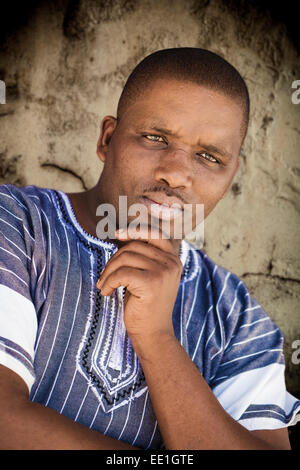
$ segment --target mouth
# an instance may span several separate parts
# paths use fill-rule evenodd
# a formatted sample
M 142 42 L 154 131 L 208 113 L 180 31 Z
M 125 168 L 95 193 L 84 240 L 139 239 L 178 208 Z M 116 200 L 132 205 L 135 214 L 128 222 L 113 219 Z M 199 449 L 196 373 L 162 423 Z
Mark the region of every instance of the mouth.
M 176 200 L 168 198 L 169 199 L 160 198 L 158 201 L 158 198 L 153 199 L 145 196 L 142 197 L 144 203 L 147 207 L 149 212 L 154 216 L 162 219 L 169 220 L 181 216 L 183 212 L 183 208 L 181 204 Z

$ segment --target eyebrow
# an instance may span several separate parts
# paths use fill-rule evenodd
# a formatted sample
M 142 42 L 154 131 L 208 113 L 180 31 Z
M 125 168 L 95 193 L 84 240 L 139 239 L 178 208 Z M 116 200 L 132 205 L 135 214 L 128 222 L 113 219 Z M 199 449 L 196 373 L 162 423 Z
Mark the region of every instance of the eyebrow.
M 199 138 L 197 145 L 202 147 L 205 151 L 209 152 L 216 153 L 226 159 L 232 159 L 232 154 L 223 148 L 212 144 L 207 144 L 203 143 Z M 155 125 L 149 125 L 146 123 L 141 123 L 139 126 L 138 130 L 146 129 L 155 131 L 159 133 L 167 135 L 176 136 L 172 131 L 164 127 L 158 127 L 154 124 Z
M 175 135 L 172 131 L 159 124 L 158 125 L 158 126 L 155 124 L 151 124 L 144 122 L 146 123 L 140 123 L 137 130 L 147 129 L 152 130 L 168 135 Z M 161 126 L 161 127 L 157 127 L 159 126 Z

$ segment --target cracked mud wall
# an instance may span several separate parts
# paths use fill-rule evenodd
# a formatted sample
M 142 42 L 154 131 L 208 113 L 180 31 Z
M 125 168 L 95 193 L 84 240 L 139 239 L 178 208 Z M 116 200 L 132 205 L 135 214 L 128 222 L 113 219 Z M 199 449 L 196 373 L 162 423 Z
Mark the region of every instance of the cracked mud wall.
M 260 6 L 261 2 L 202 0 L 126 0 L 62 0 L 54 2 L 34 2 L 38 5 L 2 37 L 0 57 L 0 77 L 7 85 L 7 103 L 0 106 L 0 183 L 31 184 L 73 192 L 88 189 L 96 183 L 102 168 L 95 152 L 101 118 L 107 114 L 115 114 L 117 101 L 126 78 L 135 64 L 147 54 L 161 48 L 180 46 L 197 46 L 207 48 L 222 55 L 240 70 L 248 85 L 251 98 L 251 119 L 249 131 L 240 155 L 241 165 L 228 194 L 205 222 L 205 250 L 217 262 L 234 272 L 244 280 L 252 293 L 285 334 L 286 376 L 289 390 L 300 397 L 300 365 L 292 361 L 293 342 L 300 339 L 300 262 L 299 238 L 300 218 L 300 159 L 300 106 L 292 103 L 292 82 L 300 78 L 299 39 L 280 16 Z

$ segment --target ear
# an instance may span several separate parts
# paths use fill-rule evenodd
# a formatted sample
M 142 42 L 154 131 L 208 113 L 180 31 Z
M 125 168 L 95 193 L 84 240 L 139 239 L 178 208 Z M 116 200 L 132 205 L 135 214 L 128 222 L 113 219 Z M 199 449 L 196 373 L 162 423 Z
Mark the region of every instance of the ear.
M 110 141 L 117 125 L 117 120 L 115 117 L 111 116 L 105 116 L 102 121 L 100 127 L 100 133 L 99 138 L 97 144 L 97 152 L 96 152 L 100 160 L 104 163 L 106 158 L 107 153 Z
M 232 180 L 234 176 L 238 170 L 240 166 L 240 159 L 238 158 L 236 163 L 236 167 L 234 171 L 234 173 L 230 182 L 230 183 L 227 187 L 222 196 L 221 199 L 224 199 L 226 196 L 229 189 L 231 185 Z

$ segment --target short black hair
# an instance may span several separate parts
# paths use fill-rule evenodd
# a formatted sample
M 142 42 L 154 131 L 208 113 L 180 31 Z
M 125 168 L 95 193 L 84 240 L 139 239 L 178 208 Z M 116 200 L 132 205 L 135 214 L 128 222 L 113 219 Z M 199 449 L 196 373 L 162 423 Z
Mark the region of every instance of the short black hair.
M 192 82 L 222 93 L 238 101 L 242 108 L 243 114 L 242 132 L 244 138 L 247 131 L 249 120 L 250 102 L 248 90 L 246 83 L 236 68 L 220 56 L 215 53 L 205 49 L 190 47 L 179 47 L 159 50 L 145 57 L 134 69 L 129 76 L 126 82 L 119 100 L 117 111 L 117 116 L 119 120 L 124 109 L 131 104 L 148 88 L 151 83 L 158 79 L 166 78 Z

